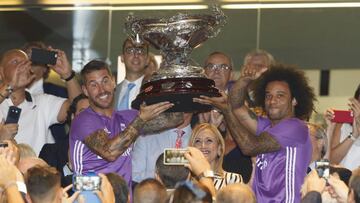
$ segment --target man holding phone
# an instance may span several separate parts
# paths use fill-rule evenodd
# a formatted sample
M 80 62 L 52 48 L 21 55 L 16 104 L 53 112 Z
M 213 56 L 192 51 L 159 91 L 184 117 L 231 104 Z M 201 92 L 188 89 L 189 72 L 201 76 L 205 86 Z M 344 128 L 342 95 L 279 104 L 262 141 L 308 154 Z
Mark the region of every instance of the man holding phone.
M 31 63 L 25 52 L 17 49 L 13 49 L 4 53 L 0 62 L 0 74 L 2 81 L 0 85 L 0 119 L 6 120 L 8 110 L 12 105 L 22 109 L 18 124 L 4 124 L 0 130 L 0 140 L 10 139 L 14 139 L 19 143 L 25 143 L 30 145 L 38 155 L 44 143 L 50 143 L 54 141 L 49 130 L 49 126 L 55 123 L 61 123 L 65 121 L 69 105 L 69 101 L 63 98 L 45 94 L 33 95 L 25 90 L 28 85 L 33 81 L 34 77 L 31 70 Z M 82 92 L 78 83 L 73 77 L 74 73 L 71 68 L 64 52 L 60 50 L 52 50 L 58 52 L 58 58 L 55 65 L 50 67 L 59 74 L 61 78 L 65 79 L 69 94 L 70 100 Z

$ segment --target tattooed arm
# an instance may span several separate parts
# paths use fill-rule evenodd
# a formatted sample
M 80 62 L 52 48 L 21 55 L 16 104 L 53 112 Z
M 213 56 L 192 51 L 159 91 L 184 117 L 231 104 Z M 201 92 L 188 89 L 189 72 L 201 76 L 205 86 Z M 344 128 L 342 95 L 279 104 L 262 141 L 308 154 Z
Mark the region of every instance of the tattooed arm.
M 173 106 L 173 104 L 166 102 L 162 102 L 148 106 L 141 105 L 139 114 L 129 126 L 122 132 L 113 138 L 109 139 L 108 134 L 103 130 L 99 130 L 94 132 L 85 138 L 84 142 L 91 150 L 103 158 L 109 161 L 115 161 L 137 138 L 144 127 L 146 123 L 153 119 L 158 117 L 162 113 Z M 164 123 L 162 126 L 166 126 Z
M 138 116 L 125 130 L 118 135 L 111 139 L 108 138 L 108 133 L 103 130 L 98 130 L 93 133 L 87 137 L 86 137 L 84 141 L 86 145 L 93 151 L 100 156 L 108 161 L 114 161 L 135 141 L 139 135 L 139 132 L 144 125 L 144 121 Z
M 243 153 L 249 156 L 254 156 L 263 153 L 271 152 L 279 150 L 281 147 L 277 140 L 272 137 L 269 133 L 265 132 L 261 133 L 259 136 L 255 136 L 255 133 L 253 133 L 248 130 L 244 126 L 240 121 L 240 124 L 236 116 L 230 111 L 232 110 L 228 110 L 224 112 L 223 111 L 228 131 L 229 130 L 231 135 L 238 145 Z
M 230 105 L 233 110 L 235 115 L 239 122 L 249 130 L 252 134 L 256 133 L 257 124 L 257 120 L 256 116 L 254 112 L 250 110 L 246 104 L 246 100 L 248 97 L 248 90 L 249 86 L 253 80 L 257 79 L 267 69 L 263 69 L 259 71 L 252 69 L 249 67 L 244 67 L 241 72 L 241 76 L 236 82 L 230 91 L 229 100 Z

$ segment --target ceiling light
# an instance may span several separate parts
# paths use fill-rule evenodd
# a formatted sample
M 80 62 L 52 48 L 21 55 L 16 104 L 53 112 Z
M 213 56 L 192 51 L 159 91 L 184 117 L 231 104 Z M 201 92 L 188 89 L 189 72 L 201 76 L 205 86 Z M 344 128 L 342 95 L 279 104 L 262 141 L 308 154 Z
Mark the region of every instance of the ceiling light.
M 340 3 L 271 3 L 263 4 L 259 3 L 255 4 L 230 4 L 222 5 L 221 8 L 224 9 L 271 9 L 292 8 L 339 8 L 356 7 L 360 7 L 360 3 L 350 2 L 344 2 Z

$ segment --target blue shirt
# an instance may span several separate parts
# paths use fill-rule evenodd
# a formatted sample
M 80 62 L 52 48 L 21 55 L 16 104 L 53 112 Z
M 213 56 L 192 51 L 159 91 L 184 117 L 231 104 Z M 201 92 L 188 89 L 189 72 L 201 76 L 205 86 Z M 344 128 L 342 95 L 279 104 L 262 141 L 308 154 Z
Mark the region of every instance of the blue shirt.
M 175 145 L 177 137 L 176 128 L 173 129 L 167 130 L 157 134 L 150 135 L 140 136 L 135 143 L 133 148 L 132 161 L 132 175 L 133 181 L 137 182 L 141 182 L 143 180 L 147 178 L 155 178 L 155 167 L 156 161 L 160 154 L 163 153 L 165 148 L 175 148 Z M 188 145 L 192 130 L 190 125 L 189 125 L 182 129 L 185 132 L 182 138 L 182 148 L 186 148 Z

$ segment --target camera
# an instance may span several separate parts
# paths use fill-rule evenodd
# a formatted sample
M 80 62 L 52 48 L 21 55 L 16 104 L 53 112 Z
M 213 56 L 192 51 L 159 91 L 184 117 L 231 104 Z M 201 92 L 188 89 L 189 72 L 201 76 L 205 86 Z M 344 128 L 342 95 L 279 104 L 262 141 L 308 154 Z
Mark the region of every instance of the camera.
M 325 160 L 316 161 L 315 164 L 316 170 L 320 178 L 323 178 L 328 179 L 330 176 L 330 167 L 329 160 L 323 159 Z
M 95 174 L 93 173 L 89 173 L 91 174 L 83 175 L 74 175 L 73 178 L 73 187 L 74 191 L 90 191 L 99 190 L 100 188 L 101 182 L 101 178 Z
M 184 154 L 188 151 L 187 149 L 171 148 L 168 148 L 164 149 L 164 165 L 183 165 L 190 162 L 185 158 Z

